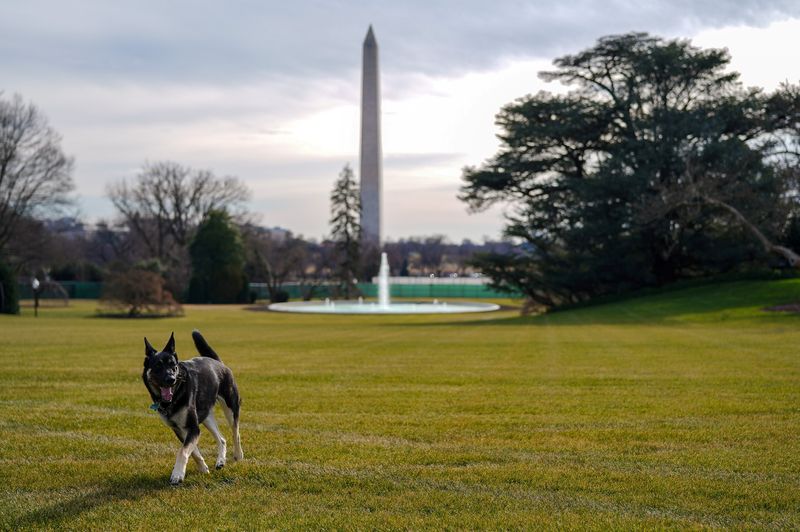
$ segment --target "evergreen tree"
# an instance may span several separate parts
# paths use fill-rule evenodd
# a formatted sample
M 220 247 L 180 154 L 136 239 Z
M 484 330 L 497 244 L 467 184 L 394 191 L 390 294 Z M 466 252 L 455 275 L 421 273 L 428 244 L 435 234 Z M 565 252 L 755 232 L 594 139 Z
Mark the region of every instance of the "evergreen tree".
M 351 168 L 347 163 L 342 170 L 331 194 L 331 235 L 337 251 L 335 277 L 339 283 L 341 291 L 345 298 L 350 299 L 358 293 L 353 281 L 359 277 L 361 231 L 360 226 L 360 191 Z
M 213 210 L 200 225 L 189 249 L 192 266 L 192 274 L 189 287 L 189 302 L 200 303 L 223 303 L 246 302 L 248 283 L 244 272 L 245 256 L 240 233 L 225 211 Z
M 510 202 L 516 207 L 504 232 L 522 243 L 513 254 L 481 255 L 475 264 L 492 277 L 496 286 L 520 290 L 536 302 L 549 305 L 580 301 L 596 295 L 667 283 L 680 278 L 724 272 L 752 259 L 770 259 L 765 250 L 772 251 L 752 229 L 757 225 L 768 240 L 775 240 L 793 207 L 783 169 L 794 164 L 779 152 L 800 114 L 800 106 L 789 87 L 772 96 L 740 85 L 737 74 L 726 69 L 730 59 L 726 50 L 701 50 L 682 40 L 667 40 L 638 33 L 602 38 L 594 48 L 555 60 L 556 70 L 539 74 L 544 80 L 557 80 L 574 87 L 565 96 L 542 92 L 519 99 L 503 108 L 497 117 L 502 145 L 499 153 L 478 168 L 465 168 L 461 198 L 476 210 L 498 202 Z

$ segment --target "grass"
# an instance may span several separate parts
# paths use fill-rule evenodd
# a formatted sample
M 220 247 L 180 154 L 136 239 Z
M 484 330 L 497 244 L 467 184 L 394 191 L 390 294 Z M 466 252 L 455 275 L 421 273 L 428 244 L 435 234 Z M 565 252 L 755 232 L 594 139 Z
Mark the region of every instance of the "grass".
M 800 528 L 800 329 L 800 316 L 762 311 L 763 306 L 800 300 L 800 280 L 719 284 L 529 318 L 507 311 L 484 315 L 416 317 L 310 316 L 255 312 L 236 307 L 188 307 L 184 318 L 149 320 L 95 318 L 93 302 L 74 302 L 69 308 L 43 309 L 37 320 L 27 308 L 20 317 L 0 316 L 0 529 L 341 528 Z M 159 348 L 175 329 L 180 356 L 193 356 L 189 331 L 199 327 L 235 373 L 243 394 L 242 435 L 246 460 L 204 477 L 190 463 L 185 484 L 175 489 L 167 485 L 178 442 L 149 409 L 149 399 L 140 380 L 144 334 Z M 204 430 L 200 448 L 213 463 L 213 440 Z

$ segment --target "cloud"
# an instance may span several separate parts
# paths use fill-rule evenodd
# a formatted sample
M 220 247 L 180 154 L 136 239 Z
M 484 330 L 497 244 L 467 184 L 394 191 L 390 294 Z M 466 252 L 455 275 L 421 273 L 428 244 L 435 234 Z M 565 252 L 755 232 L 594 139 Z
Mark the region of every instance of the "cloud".
M 384 195 L 384 238 L 396 240 L 404 237 L 437 234 L 446 234 L 451 241 L 458 242 L 465 238 L 479 241 L 485 238 L 495 240 L 500 237 L 500 230 L 503 220 L 503 207 L 493 207 L 487 211 L 475 214 L 468 213 L 465 204 L 454 200 L 458 192 L 458 183 L 452 183 L 441 186 L 423 187 L 412 189 L 399 189 L 389 188 Z
M 792 44 L 798 41 L 798 29 L 800 29 L 800 20 L 795 19 L 772 23 L 766 31 L 754 27 L 738 26 L 706 30 L 701 32 L 692 39 L 693 44 L 700 47 L 727 48 L 731 56 L 730 69 L 741 73 L 740 79 L 745 86 L 757 86 L 769 90 L 775 90 L 782 82 L 800 83 L 800 69 L 797 65 L 797 46 Z
M 413 153 L 406 154 L 400 153 L 397 153 L 384 156 L 384 164 L 396 170 L 409 169 L 413 170 L 432 165 L 437 166 L 453 164 L 463 158 L 463 154 L 457 153 L 421 153 L 423 154 Z
M 590 47 L 600 36 L 637 30 L 667 37 L 700 35 L 703 46 L 730 46 L 733 57 L 749 55 L 743 67 L 781 81 L 798 69 L 787 55 L 782 63 L 765 58 L 766 45 L 793 54 L 794 50 L 779 41 L 793 42 L 800 18 L 784 27 L 773 22 L 800 15 L 800 2 L 775 0 L 716 1 L 664 0 L 636 3 L 631 0 L 555 2 L 511 0 L 409 0 L 394 2 L 240 0 L 226 3 L 207 0 L 140 0 L 135 2 L 28 0 L 4 3 L 0 26 L 0 91 L 19 92 L 39 106 L 63 137 L 65 152 L 76 156 L 76 180 L 88 215 L 107 216 L 111 211 L 103 196 L 107 183 L 135 175 L 144 162 L 166 159 L 243 178 L 254 191 L 253 209 L 263 214 L 262 222 L 318 237 L 327 230 L 329 188 L 346 161 L 358 172 L 360 64 L 361 42 L 369 23 L 374 24 L 381 55 L 385 189 L 388 195 L 384 223 L 389 237 L 445 232 L 455 239 L 498 234 L 503 221 L 499 210 L 471 217 L 456 197 L 462 166 L 478 164 L 497 149 L 493 117 L 503 104 L 538 89 L 560 90 L 535 77 L 558 56 Z M 780 27 L 770 40 L 758 26 Z M 744 77 L 746 83 L 759 84 L 759 78 Z
M 369 23 L 374 24 L 387 72 L 417 72 L 440 75 L 492 67 L 507 57 L 550 57 L 587 46 L 601 35 L 638 30 L 671 35 L 693 33 L 703 28 L 739 25 L 760 26 L 786 16 L 800 15 L 800 4 L 792 0 L 709 1 L 657 0 L 643 4 L 629 0 L 556 2 L 511 0 L 408 0 L 401 2 L 236 1 L 218 2 L 207 0 L 145 0 L 134 2 L 28 0 L 6 3 L 0 24 L 2 69 L 51 74 L 68 73 L 106 80 L 145 79 L 229 85 L 284 76 L 295 78 L 346 77 L 359 69 L 360 42 Z

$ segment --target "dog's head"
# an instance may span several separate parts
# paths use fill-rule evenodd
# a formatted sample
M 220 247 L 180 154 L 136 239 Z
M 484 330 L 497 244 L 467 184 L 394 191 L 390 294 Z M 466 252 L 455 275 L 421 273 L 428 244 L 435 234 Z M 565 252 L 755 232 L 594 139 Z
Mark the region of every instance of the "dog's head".
M 145 336 L 144 338 L 145 348 L 144 370 L 146 383 L 152 388 L 158 390 L 162 401 L 171 402 L 175 387 L 180 377 L 180 372 L 177 355 L 175 351 L 175 346 L 174 333 L 172 333 L 166 345 L 163 350 L 159 352 L 154 349 Z

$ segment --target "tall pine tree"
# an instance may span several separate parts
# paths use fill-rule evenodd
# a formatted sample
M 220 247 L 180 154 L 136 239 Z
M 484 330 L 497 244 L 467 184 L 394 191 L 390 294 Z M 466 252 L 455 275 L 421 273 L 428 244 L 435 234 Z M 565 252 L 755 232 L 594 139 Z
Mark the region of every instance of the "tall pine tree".
M 339 284 L 340 291 L 345 298 L 349 299 L 357 295 L 357 288 L 355 282 L 359 276 L 361 231 L 360 224 L 360 191 L 352 170 L 347 163 L 340 173 L 330 197 L 331 201 L 331 236 L 337 250 L 335 277 Z

